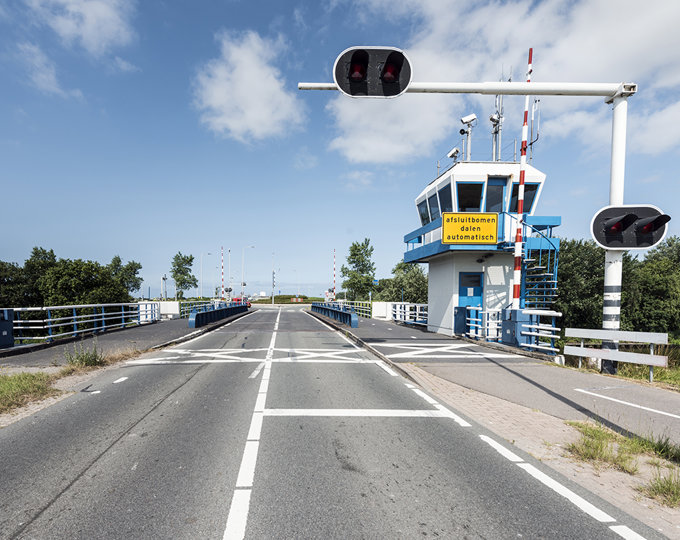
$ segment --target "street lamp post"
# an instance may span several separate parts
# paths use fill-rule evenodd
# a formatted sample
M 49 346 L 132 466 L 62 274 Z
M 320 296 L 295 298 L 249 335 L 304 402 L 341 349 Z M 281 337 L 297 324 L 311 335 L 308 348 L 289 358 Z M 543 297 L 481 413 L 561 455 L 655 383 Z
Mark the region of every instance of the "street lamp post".
M 244 280 L 245 274 L 245 247 L 246 249 L 245 245 L 242 249 L 242 267 L 241 288 L 241 301 L 243 304 L 244 300 L 244 288 L 245 284 Z M 246 247 L 250 248 L 255 248 L 254 244 Z
M 200 262 L 200 294 L 201 300 L 203 297 L 203 257 L 204 253 L 201 253 Z M 208 251 L 207 255 L 211 255 L 210 251 L 209 253 Z

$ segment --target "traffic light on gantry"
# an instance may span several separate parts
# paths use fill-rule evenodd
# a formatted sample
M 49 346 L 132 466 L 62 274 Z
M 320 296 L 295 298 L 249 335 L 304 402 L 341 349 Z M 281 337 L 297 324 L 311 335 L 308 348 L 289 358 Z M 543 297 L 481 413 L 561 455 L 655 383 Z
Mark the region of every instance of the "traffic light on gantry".
M 404 52 L 396 48 L 384 47 L 352 47 L 342 52 L 335 61 L 334 70 L 334 80 L 339 90 L 350 97 L 395 97 L 405 92 L 411 81 L 412 76 L 410 63 Z
M 653 205 L 624 205 L 620 206 L 609 206 L 602 209 L 595 215 L 591 223 L 591 233 L 595 241 L 601 246 L 607 249 L 621 250 L 634 249 L 643 249 L 652 247 L 662 241 L 666 232 L 666 224 L 671 218 Z

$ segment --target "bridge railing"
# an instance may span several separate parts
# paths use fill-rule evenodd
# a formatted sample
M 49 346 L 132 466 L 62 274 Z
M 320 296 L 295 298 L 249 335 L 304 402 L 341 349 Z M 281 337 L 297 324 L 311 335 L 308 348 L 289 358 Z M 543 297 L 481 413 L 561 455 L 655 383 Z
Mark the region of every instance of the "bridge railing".
M 150 323 L 157 321 L 160 317 L 160 311 L 158 302 L 144 302 L 138 303 L 99 304 L 14 308 L 13 333 L 15 343 L 23 344 L 27 342 L 51 342 L 56 339 L 75 336 L 87 333 L 98 333 L 113 329 Z
M 215 304 L 211 301 L 180 301 L 180 318 L 188 318 L 192 312 L 201 312 L 213 309 Z M 226 306 L 226 302 L 224 305 Z
M 347 307 L 355 311 L 357 315 L 366 318 L 372 318 L 372 302 L 366 301 L 355 301 L 339 300 L 331 303 L 338 304 L 342 306 Z
M 348 306 L 343 305 L 337 302 L 314 302 L 312 305 L 312 311 L 333 319 L 354 328 L 358 328 L 358 318 L 356 312 Z
M 410 324 L 427 325 L 428 321 L 428 304 L 406 303 L 394 303 L 392 306 L 392 320 L 399 322 Z

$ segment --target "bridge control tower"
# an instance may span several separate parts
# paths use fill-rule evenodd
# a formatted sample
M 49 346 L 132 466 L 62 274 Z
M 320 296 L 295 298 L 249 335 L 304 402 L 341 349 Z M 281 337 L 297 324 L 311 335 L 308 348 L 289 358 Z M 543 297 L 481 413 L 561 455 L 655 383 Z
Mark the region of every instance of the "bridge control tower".
M 464 161 L 455 164 L 427 185 L 414 200 L 421 227 L 403 236 L 406 246 L 404 261 L 429 264 L 428 307 L 428 330 L 448 335 L 463 334 L 524 346 L 534 340 L 536 349 L 543 348 L 537 340 L 523 339 L 516 327 L 505 323 L 514 319 L 529 320 L 531 314 L 548 312 L 557 295 L 557 279 L 559 239 L 553 237 L 553 229 L 562 222 L 559 216 L 540 216 L 536 213 L 546 178 L 544 173 L 527 164 L 525 171 L 522 283 L 519 314 L 509 312 L 513 297 L 514 243 L 518 217 L 517 210 L 520 163 L 495 161 L 486 162 Z

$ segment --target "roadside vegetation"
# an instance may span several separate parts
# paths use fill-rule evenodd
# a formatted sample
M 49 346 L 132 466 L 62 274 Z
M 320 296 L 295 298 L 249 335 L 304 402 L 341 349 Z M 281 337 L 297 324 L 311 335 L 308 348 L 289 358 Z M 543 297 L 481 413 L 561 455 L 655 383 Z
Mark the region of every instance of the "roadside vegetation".
M 274 304 L 292 304 L 301 303 L 308 304 L 314 302 L 323 302 L 324 299 L 320 297 L 309 297 L 305 295 L 300 295 L 299 298 L 300 302 L 297 302 L 298 297 L 289 294 L 287 295 L 274 295 Z M 272 304 L 271 297 L 251 301 L 252 304 Z
M 61 394 L 63 392 L 53 386 L 55 382 L 67 376 L 94 370 L 125 360 L 138 356 L 142 351 L 131 349 L 103 354 L 98 348 L 96 343 L 90 348 L 85 348 L 82 344 L 74 346 L 72 352 L 67 350 L 64 354 L 67 363 L 56 372 L 51 373 L 31 372 L 24 372 L 12 374 L 0 374 L 0 414 L 8 412 L 28 404 Z
M 640 461 L 644 460 L 656 469 L 653 478 L 636 488 L 642 493 L 669 507 L 680 507 L 680 447 L 670 441 L 668 437 L 652 438 L 626 437 L 601 425 L 585 422 L 566 422 L 580 432 L 581 438 L 567 447 L 568 452 L 575 458 L 592 464 L 596 469 L 603 466 L 611 467 L 631 475 L 636 475 L 640 468 Z

